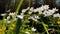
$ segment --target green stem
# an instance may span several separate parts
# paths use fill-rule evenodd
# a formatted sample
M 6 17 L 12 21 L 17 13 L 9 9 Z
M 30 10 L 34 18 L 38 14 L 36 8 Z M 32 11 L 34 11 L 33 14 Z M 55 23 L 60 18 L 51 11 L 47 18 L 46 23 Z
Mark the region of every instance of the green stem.
M 28 12 L 30 11 L 31 1 L 32 0 L 27 1 L 29 2 L 28 5 L 29 9 Z
M 48 34 L 49 34 L 48 30 L 45 23 L 43 21 L 42 24 L 44 28 L 47 33 Z
M 29 0 L 29 4 L 28 4 L 30 8 L 31 3 L 31 0 Z
M 20 9 L 22 4 L 24 0 L 20 0 L 16 10 L 15 12 L 15 16 L 18 14 L 19 10 Z

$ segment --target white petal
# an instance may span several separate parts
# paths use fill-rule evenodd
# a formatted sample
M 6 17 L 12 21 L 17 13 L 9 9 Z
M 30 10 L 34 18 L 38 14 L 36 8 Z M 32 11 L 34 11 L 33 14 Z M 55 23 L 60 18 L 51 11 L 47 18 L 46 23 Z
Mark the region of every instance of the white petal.
M 5 13 L 3 14 L 1 14 L 1 16 L 5 16 L 7 14 Z
M 9 13 L 10 16 L 12 16 L 16 13 Z
M 18 18 L 23 19 L 23 16 L 21 15 L 17 15 Z
M 36 31 L 36 29 L 34 27 L 30 30 L 35 31 Z

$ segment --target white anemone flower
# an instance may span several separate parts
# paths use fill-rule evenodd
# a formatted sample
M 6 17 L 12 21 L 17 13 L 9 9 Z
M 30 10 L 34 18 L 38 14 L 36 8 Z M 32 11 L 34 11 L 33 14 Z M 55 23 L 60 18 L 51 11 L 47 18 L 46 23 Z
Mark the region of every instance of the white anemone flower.
M 30 12 L 27 13 L 32 14 L 31 10 Z
M 27 11 L 29 8 L 31 7 L 27 7 Z
M 44 10 L 49 9 L 49 5 L 43 5 L 45 6 L 41 5 L 43 6 L 39 7 L 39 11 L 43 11 Z
M 49 5 L 44 5 L 44 7 L 42 8 L 46 9 L 44 10 L 49 9 Z
M 7 19 L 10 19 L 10 16 L 8 16 Z
M 30 11 L 33 12 L 34 10 L 33 6 L 32 8 L 31 6 Z
M 58 11 L 58 9 L 54 8 L 51 10 Z
M 37 31 L 36 30 L 34 27 L 30 29 L 33 31 Z
M 37 18 L 32 17 L 34 16 L 31 16 L 27 19 L 32 19 L 34 21 L 38 21 Z
M 32 12 L 35 10 L 33 9 L 35 8 L 31 7 L 29 12 L 27 13 L 32 14 Z
M 47 10 L 52 14 L 56 12 L 57 11 L 53 10 Z
M 39 14 L 42 14 L 44 12 L 40 11 L 39 10 Z
M 22 15 L 17 15 L 18 18 L 23 19 L 24 16 Z
M 33 13 L 34 12 L 38 12 L 38 8 L 34 9 Z
M 29 8 L 29 7 L 26 9 L 22 9 L 22 13 L 25 13 Z
M 37 19 L 40 19 L 40 17 L 38 16 L 33 16 Z
M 39 7 L 38 9 L 38 13 L 41 14 L 42 14 L 42 11 L 44 11 L 43 7 Z
M 22 9 L 22 13 L 25 13 L 27 10 L 28 9 Z
M 53 17 L 60 17 L 60 14 L 58 13 L 56 14 L 54 14 Z
M 7 14 L 5 13 L 3 14 L 1 14 L 1 16 L 5 16 Z
M 44 17 L 46 16 L 50 16 L 54 13 L 52 13 L 46 10 L 43 12 Z
M 31 20 L 37 21 L 38 21 L 38 20 L 34 18 Z
M 9 16 L 14 16 L 16 14 L 14 13 L 9 13 Z
M 39 11 L 43 11 L 44 10 L 44 6 L 40 7 L 39 6 Z

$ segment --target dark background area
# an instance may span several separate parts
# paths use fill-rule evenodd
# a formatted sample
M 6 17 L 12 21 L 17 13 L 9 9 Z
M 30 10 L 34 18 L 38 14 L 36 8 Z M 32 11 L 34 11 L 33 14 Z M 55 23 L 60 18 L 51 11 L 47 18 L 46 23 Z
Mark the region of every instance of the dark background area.
M 59 9 L 58 13 L 59 12 L 60 14 L 60 0 L 31 0 L 31 7 L 32 7 L 36 8 L 42 6 L 40 5 L 45 5 L 46 4 L 50 6 L 50 9 L 55 7 Z M 0 0 L 0 14 L 4 13 L 8 10 L 11 9 L 11 12 L 14 12 L 19 2 L 19 0 Z M 27 8 L 28 6 L 28 0 L 24 0 L 23 4 L 22 5 L 20 10 L 24 8 Z M 0 20 L 2 18 L 1 14 L 0 16 Z

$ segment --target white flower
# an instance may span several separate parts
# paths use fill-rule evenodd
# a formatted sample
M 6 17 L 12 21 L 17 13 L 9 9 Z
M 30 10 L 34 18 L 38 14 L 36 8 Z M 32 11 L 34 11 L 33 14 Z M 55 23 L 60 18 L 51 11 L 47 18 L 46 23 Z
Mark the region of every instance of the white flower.
M 60 17 L 60 14 L 58 13 L 56 14 L 54 14 L 53 17 Z
M 29 8 L 29 7 L 26 9 L 22 9 L 22 13 L 25 13 Z
M 29 12 L 27 13 L 32 14 L 32 12 L 35 10 L 33 9 L 35 8 L 31 7 Z
M 34 10 L 33 6 L 32 8 L 31 6 L 30 11 L 33 12 Z
M 33 12 L 38 12 L 38 8 L 36 10 L 35 8 Z
M 5 16 L 7 14 L 5 13 L 3 14 L 1 14 L 1 16 Z
M 39 8 L 42 12 L 44 10 L 44 6 L 43 5 Z
M 51 10 L 58 11 L 58 9 L 54 8 Z
M 41 5 L 43 6 L 39 7 L 38 11 L 43 11 L 44 10 L 49 9 L 49 5 L 43 5 L 45 6 Z
M 25 32 L 27 34 L 31 34 L 29 32 Z
M 31 20 L 37 21 L 38 21 L 38 20 L 34 18 Z
M 22 13 L 24 13 L 28 10 L 24 9 L 23 8 Z
M 27 13 L 32 14 L 31 10 L 30 12 Z
M 19 14 L 22 15 L 24 15 L 24 13 Z
M 10 16 L 8 16 L 7 19 L 10 19 Z
M 39 7 L 39 11 L 43 11 L 44 10 L 44 6 L 42 5 L 43 6 Z
M 44 10 L 49 9 L 49 5 L 44 5 L 43 8 L 46 9 Z
M 42 15 L 47 16 L 53 15 L 51 13 L 46 10 L 42 13 L 44 14 Z
M 35 19 L 40 19 L 40 17 L 39 16 L 35 16 L 34 15 Z
M 52 10 L 48 9 L 50 10 L 45 10 L 43 13 L 44 16 L 49 16 L 53 15 L 56 11 Z
M 23 19 L 24 16 L 22 15 L 17 15 L 18 18 Z
M 39 14 L 42 14 L 44 12 L 40 11 L 39 10 Z
M 56 12 L 57 11 L 53 10 L 47 10 L 52 14 Z
M 37 18 L 32 17 L 34 16 L 31 16 L 27 19 L 31 19 L 35 21 L 38 21 Z
M 30 7 L 27 7 L 27 11 L 29 8 Z
M 16 14 L 14 13 L 9 13 L 9 16 L 14 16 Z
M 42 14 L 42 11 L 44 11 L 43 7 L 39 7 L 38 9 L 37 7 L 37 12 L 40 14 Z
M 36 31 L 36 29 L 34 27 L 30 30 L 35 31 Z

